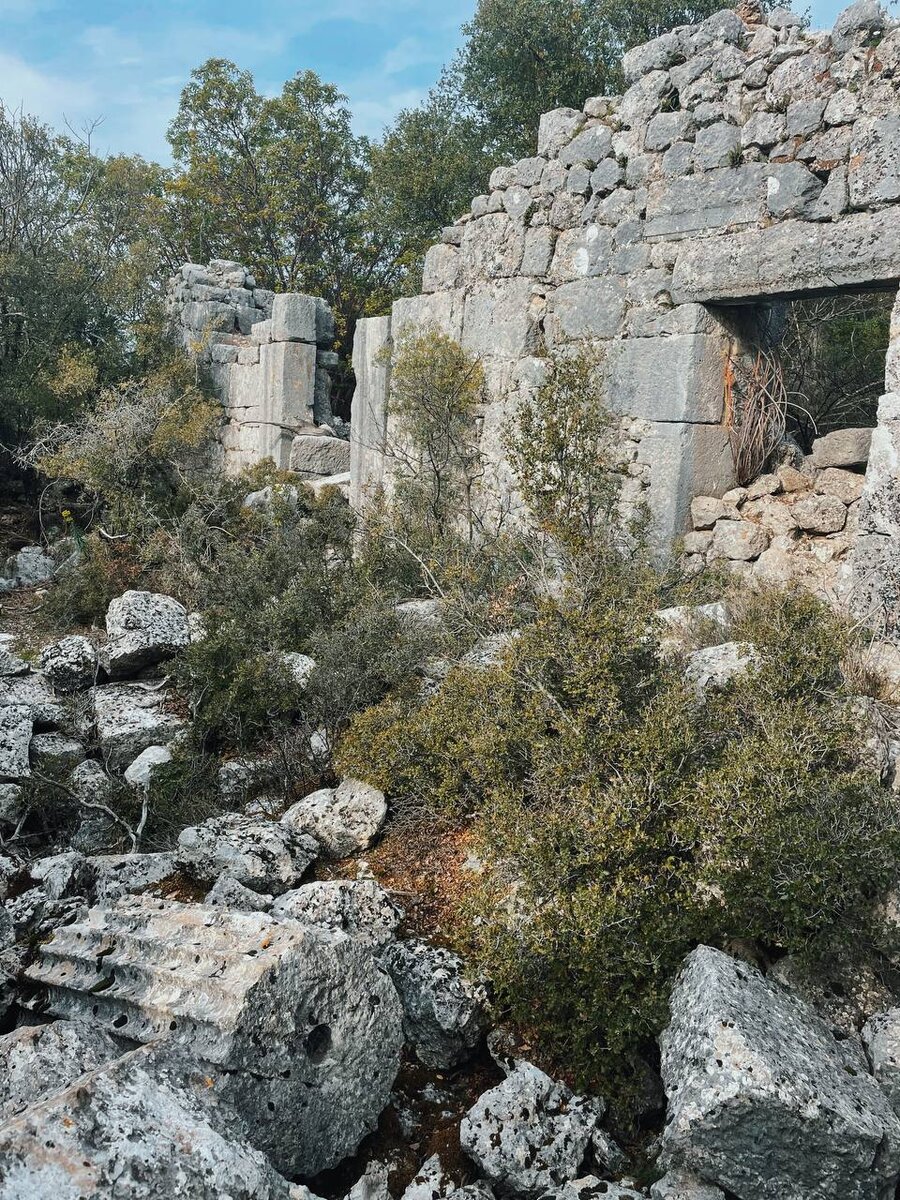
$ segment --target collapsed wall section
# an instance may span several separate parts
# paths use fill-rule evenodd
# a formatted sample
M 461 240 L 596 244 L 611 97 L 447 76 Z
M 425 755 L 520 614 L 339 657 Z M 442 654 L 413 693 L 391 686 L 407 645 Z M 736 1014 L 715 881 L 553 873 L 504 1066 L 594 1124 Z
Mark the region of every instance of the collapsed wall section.
M 511 485 L 504 446 L 515 408 L 532 397 L 554 356 L 585 347 L 599 362 L 603 400 L 623 418 L 624 437 L 637 444 L 628 474 L 629 497 L 649 504 L 656 547 L 666 553 L 689 526 L 691 499 L 700 494 L 721 496 L 735 484 L 726 398 L 728 359 L 742 351 L 722 306 L 845 287 L 897 284 L 900 264 L 900 30 L 876 2 L 862 0 L 840 16 L 832 33 L 807 32 L 800 17 L 780 8 L 756 24 L 727 9 L 694 26 L 680 27 L 625 55 L 625 95 L 589 99 L 582 110 L 562 108 L 542 116 L 536 155 L 493 171 L 489 188 L 426 255 L 422 295 L 394 303 L 390 332 L 434 324 L 482 360 L 488 384 L 481 436 L 495 502 L 503 504 Z M 361 321 L 356 356 L 360 384 L 354 402 L 355 503 L 359 506 L 390 470 L 391 421 L 388 388 L 367 352 L 387 340 L 383 326 L 372 339 Z M 380 446 L 362 415 L 379 411 Z
M 239 263 L 216 259 L 207 266 L 186 263 L 169 283 L 167 306 L 172 328 L 186 350 L 206 365 L 226 412 L 221 437 L 225 470 L 231 475 L 268 457 L 281 469 L 295 469 L 306 478 L 322 474 L 309 457 L 309 435 L 348 432 L 330 411 L 331 373 L 339 361 L 332 349 L 335 333 L 333 314 L 324 299 L 295 293 L 277 294 L 256 286 L 256 279 Z M 344 471 L 349 465 L 349 449 L 343 441 L 328 458 Z M 294 447 L 296 437 L 307 440 Z

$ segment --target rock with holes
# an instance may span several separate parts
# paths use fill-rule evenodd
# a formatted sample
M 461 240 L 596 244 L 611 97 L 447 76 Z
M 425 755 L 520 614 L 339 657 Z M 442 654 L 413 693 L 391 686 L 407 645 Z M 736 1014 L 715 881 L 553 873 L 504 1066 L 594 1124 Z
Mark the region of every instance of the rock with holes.
M 353 1154 L 363 1137 L 373 1129 L 388 1099 L 399 1065 L 402 1042 L 402 1012 L 393 984 L 366 949 L 346 936 L 264 915 L 130 896 L 110 908 L 94 908 L 80 921 L 57 929 L 27 973 L 45 1010 L 71 1019 L 90 1015 L 99 1027 L 145 1044 L 165 1034 L 208 1066 L 211 1088 L 240 1112 L 250 1143 L 270 1156 L 279 1171 L 311 1176 Z
M 35 1104 L 65 1089 L 82 1075 L 121 1056 L 122 1050 L 109 1034 L 86 1021 L 62 1021 L 53 1024 L 22 1027 L 0 1038 L 0 1125 Z
M 31 774 L 29 748 L 32 736 L 33 723 L 31 710 L 23 705 L 10 705 L 0 707 L 0 780 L 16 781 L 27 777 Z
M 739 642 L 726 642 L 701 648 L 689 654 L 685 666 L 685 678 L 692 686 L 699 698 L 709 691 L 720 691 L 759 662 L 759 653 L 751 644 Z
M 590 1175 L 572 1181 L 547 1194 L 546 1200 L 606 1200 L 646 1200 L 646 1194 L 626 1184 L 612 1182 Z
M 669 1103 L 661 1160 L 666 1168 L 691 1172 L 743 1200 L 885 1200 L 893 1196 L 900 1171 L 900 1123 L 871 1075 L 856 1044 L 838 1040 L 829 1026 L 797 995 L 762 976 L 755 968 L 703 945 L 689 955 L 671 993 L 671 1023 L 662 1036 L 662 1072 Z
M 385 797 L 379 790 L 358 780 L 344 779 L 336 789 L 321 789 L 309 795 L 289 808 L 282 818 L 282 824 L 289 830 L 314 837 L 330 857 L 340 859 L 369 847 L 383 826 L 387 813 Z
M 291 1200 L 291 1187 L 270 1165 L 263 1154 L 247 1145 L 239 1118 L 211 1086 L 210 1074 L 175 1046 L 142 1047 L 102 1064 L 0 1126 L 0 1200 L 149 1200 L 160 1196 L 206 1200 Z
M 599 1099 L 576 1096 L 563 1084 L 555 1081 L 530 1063 L 519 1062 L 507 1078 L 496 1087 L 483 1094 L 462 1120 L 460 1131 L 461 1145 L 486 1179 L 502 1194 L 528 1197 L 538 1197 L 579 1177 L 585 1162 L 593 1156 L 595 1134 L 599 1133 L 604 1104 Z
M 664 1177 L 652 1185 L 650 1192 L 651 1200 L 726 1200 L 724 1193 L 717 1187 L 699 1180 L 694 1176 L 679 1172 L 668 1172 Z
M 428 1066 L 443 1069 L 453 1067 L 472 1055 L 488 1028 L 487 996 L 483 987 L 465 978 L 462 960 L 450 951 L 418 940 L 398 941 L 387 947 L 382 959 L 396 986 L 404 1008 L 404 1031 L 418 1058 Z
M 55 689 L 64 692 L 73 692 L 89 687 L 95 683 L 98 671 L 98 654 L 95 646 L 88 638 L 78 635 L 71 635 L 45 646 L 41 652 L 40 667 Z
M 94 855 L 87 860 L 95 876 L 93 894 L 98 903 L 110 903 L 126 895 L 138 895 L 152 890 L 176 873 L 177 867 L 176 855 L 172 852 L 164 852 Z
M 342 931 L 360 943 L 374 950 L 380 950 L 394 940 L 403 912 L 374 879 L 357 880 L 334 880 L 313 882 L 286 893 L 277 898 L 272 907 L 272 915 L 330 929 Z
M 178 862 L 181 869 L 200 883 L 210 886 L 225 873 L 252 890 L 275 895 L 297 886 L 306 870 L 319 854 L 318 843 L 312 838 L 275 821 L 229 812 L 183 830 L 178 839 Z
M 179 602 L 168 596 L 151 592 L 130 590 L 111 602 L 106 614 L 107 648 L 110 674 L 114 677 L 126 677 L 145 667 L 172 657 L 190 645 L 190 631 L 187 611 Z

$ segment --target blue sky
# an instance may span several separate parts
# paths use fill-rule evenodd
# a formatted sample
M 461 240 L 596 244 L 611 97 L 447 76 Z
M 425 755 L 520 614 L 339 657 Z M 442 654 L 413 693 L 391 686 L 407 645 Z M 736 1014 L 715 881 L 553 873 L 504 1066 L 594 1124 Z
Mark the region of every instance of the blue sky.
M 357 131 L 375 137 L 400 108 L 417 103 L 458 46 L 460 25 L 473 14 L 474 0 L 129 0 L 0 0 L 0 97 L 7 105 L 20 106 L 60 128 L 66 121 L 80 129 L 86 122 L 103 119 L 93 138 L 97 149 L 167 158 L 165 131 L 191 69 L 210 56 L 225 57 L 252 71 L 260 89 L 271 93 L 298 70 L 311 68 L 349 95 Z M 812 7 L 813 24 L 828 27 L 843 4 L 836 0 L 816 0 Z

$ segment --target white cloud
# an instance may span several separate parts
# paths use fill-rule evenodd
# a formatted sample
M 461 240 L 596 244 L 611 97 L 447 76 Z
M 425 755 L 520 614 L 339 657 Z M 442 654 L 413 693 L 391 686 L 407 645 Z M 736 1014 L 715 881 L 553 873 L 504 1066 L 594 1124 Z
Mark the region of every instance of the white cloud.
M 385 126 L 392 122 L 400 110 L 417 106 L 425 97 L 426 89 L 407 89 L 384 95 L 380 98 L 376 97 L 356 99 L 351 103 L 354 130 L 359 135 L 375 138 L 380 137 L 384 131 Z
M 388 75 L 399 74 L 411 68 L 440 61 L 440 57 L 434 48 L 429 48 L 419 37 L 409 37 L 403 39 L 384 56 L 381 63 L 381 70 Z
M 38 70 L 17 56 L 0 51 L 0 94 L 6 106 L 14 108 L 22 107 L 25 111 L 59 127 L 66 121 L 76 125 L 92 117 L 97 98 L 92 86 L 84 82 L 63 78 L 54 74 Z
M 112 25 L 90 26 L 83 31 L 79 40 L 99 59 L 104 66 L 132 66 L 143 62 L 143 54 L 138 39 L 123 34 Z

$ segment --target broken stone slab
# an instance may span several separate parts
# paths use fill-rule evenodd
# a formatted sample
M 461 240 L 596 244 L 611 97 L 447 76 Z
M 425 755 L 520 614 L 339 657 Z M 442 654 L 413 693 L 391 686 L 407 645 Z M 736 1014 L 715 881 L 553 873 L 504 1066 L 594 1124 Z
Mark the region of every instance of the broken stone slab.
M 371 846 L 384 824 L 387 814 L 387 805 L 383 793 L 360 780 L 344 779 L 336 789 L 320 789 L 290 807 L 281 819 L 281 825 L 297 834 L 305 834 L 315 838 L 329 856 L 337 859 L 346 857 Z
M 0 1126 L 0 1200 L 48 1200 L 49 1196 L 74 1200 L 132 1200 L 181 1196 L 204 1200 L 290 1200 L 290 1186 L 257 1151 L 246 1145 L 240 1120 L 210 1087 L 210 1079 L 182 1052 L 167 1046 L 154 1046 L 132 1051 L 83 1075 L 66 1088 Z
M 900 1118 L 900 1009 L 893 1008 L 871 1017 L 862 1030 L 862 1037 L 874 1076 L 887 1098 L 893 1112 Z
M 170 596 L 144 591 L 130 590 L 111 602 L 106 613 L 107 651 L 110 675 L 119 678 L 133 674 L 145 667 L 172 657 L 186 648 L 191 643 L 187 609 Z
M 0 706 L 0 780 L 16 781 L 30 776 L 31 772 L 29 748 L 32 737 L 33 722 L 31 709 L 21 705 Z
M 402 911 L 375 880 L 334 880 L 313 882 L 279 896 L 272 905 L 273 916 L 342 932 L 374 951 L 381 950 L 393 941 L 403 915 Z
M 130 896 L 110 908 L 93 908 L 82 921 L 58 929 L 25 975 L 40 988 L 43 1010 L 68 1018 L 91 1014 L 99 1027 L 145 1044 L 165 1035 L 214 1068 L 215 1092 L 240 1112 L 250 1144 L 268 1154 L 278 1169 L 293 1175 L 313 1175 L 351 1155 L 376 1123 L 389 1098 L 398 1067 L 402 1040 L 402 1012 L 394 986 L 367 950 L 346 936 L 267 916 Z
M 168 747 L 159 745 L 154 745 L 145 749 L 124 771 L 124 778 L 130 785 L 146 791 L 150 788 L 154 773 L 161 767 L 172 762 L 172 754 Z
M 177 858 L 173 851 L 148 853 L 133 853 L 117 855 L 92 855 L 87 861 L 94 875 L 93 895 L 97 903 L 109 904 L 123 896 L 144 894 L 177 872 Z
M 489 1023 L 487 994 L 484 987 L 465 978 L 463 961 L 451 951 L 419 940 L 405 940 L 389 945 L 382 956 L 382 960 L 398 991 L 404 1010 L 404 1033 L 419 1059 L 428 1066 L 448 1070 L 471 1057 L 486 1033 Z
M 88 1021 L 71 1021 L 61 1020 L 51 1024 L 22 1027 L 0 1038 L 0 1125 L 37 1103 L 67 1088 L 82 1075 L 120 1057 L 122 1048 L 111 1036 Z
M 272 908 L 273 896 L 251 890 L 230 875 L 221 875 L 204 899 L 204 904 L 236 911 L 267 912 Z
M 661 1162 L 667 1168 L 691 1171 L 743 1200 L 869 1200 L 892 1196 L 900 1170 L 900 1123 L 873 1078 L 861 1068 L 860 1058 L 799 997 L 765 978 L 755 968 L 703 945 L 689 955 L 670 995 L 671 1023 L 661 1038 L 662 1073 L 669 1102 Z
M 114 683 L 93 688 L 91 693 L 98 741 L 103 755 L 114 769 L 124 769 L 144 750 L 150 746 L 169 742 L 187 725 L 183 718 L 166 710 L 167 690 L 139 683 Z
M 527 1197 L 538 1197 L 578 1177 L 590 1155 L 605 1107 L 600 1099 L 573 1095 L 569 1089 L 527 1062 L 520 1062 L 503 1082 L 483 1094 L 461 1121 L 459 1143 L 481 1172 L 500 1194 Z
M 291 447 L 289 465 L 290 470 L 305 479 L 309 478 L 313 479 L 345 473 L 350 470 L 351 450 L 350 443 L 342 438 L 300 434 L 294 437 Z
M 40 733 L 33 736 L 30 743 L 29 752 L 31 763 L 34 770 L 42 774 L 59 775 L 69 772 L 85 759 L 86 751 L 82 743 L 59 733 Z
M 245 886 L 260 893 L 279 894 L 298 885 L 304 873 L 319 854 L 319 845 L 315 839 L 282 823 L 237 813 L 227 813 L 183 830 L 179 836 L 177 852 L 179 867 L 195 880 L 209 887 L 224 873 Z
M 97 648 L 88 638 L 78 635 L 63 638 L 44 647 L 40 656 L 41 669 L 55 689 L 64 692 L 71 692 L 90 687 L 96 682 L 99 666 Z
M 848 428 L 835 431 L 813 441 L 812 456 L 814 466 L 819 468 L 842 467 L 864 467 L 868 462 L 873 432 L 872 428 Z

